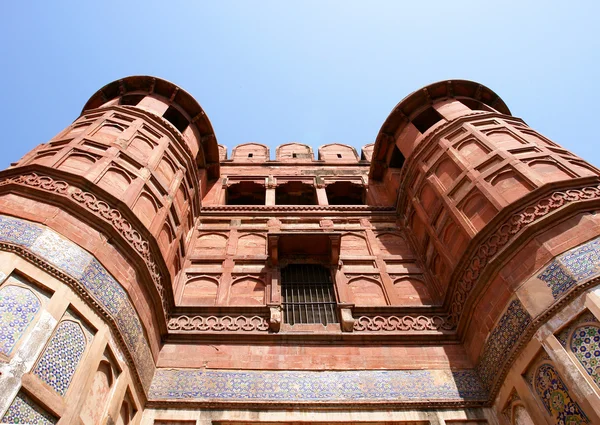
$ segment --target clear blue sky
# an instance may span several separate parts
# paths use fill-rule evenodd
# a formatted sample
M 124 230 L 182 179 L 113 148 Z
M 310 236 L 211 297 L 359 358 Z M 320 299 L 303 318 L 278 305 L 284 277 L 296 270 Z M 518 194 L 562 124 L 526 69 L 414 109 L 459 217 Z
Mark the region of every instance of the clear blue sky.
M 598 117 L 600 45 L 599 2 L 570 2 L 400 1 L 236 1 L 121 1 L 33 2 L 4 0 L 0 5 L 2 103 L 0 109 L 2 169 L 38 144 L 48 140 L 77 117 L 86 100 L 106 83 L 131 74 L 149 74 L 170 80 L 191 93 L 208 113 L 219 142 L 229 148 L 249 140 L 265 143 L 273 147 L 293 140 L 316 146 L 340 141 L 358 147 L 373 141 L 393 106 L 409 93 L 437 80 L 462 78 L 478 81 L 500 94 L 515 115 L 523 118 L 535 129 L 600 167 L 600 148 L 596 133 Z

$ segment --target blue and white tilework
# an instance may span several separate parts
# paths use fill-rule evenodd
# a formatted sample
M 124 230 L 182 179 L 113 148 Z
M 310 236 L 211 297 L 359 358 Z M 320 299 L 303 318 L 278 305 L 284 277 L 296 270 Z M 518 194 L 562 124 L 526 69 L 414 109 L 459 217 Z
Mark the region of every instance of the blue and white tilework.
M 103 300 L 108 311 L 113 315 L 117 314 L 127 300 L 127 295 L 124 290 L 94 257 L 87 265 L 83 271 L 82 276 L 82 281 L 86 283 L 86 287 L 92 294 L 94 298 Z
M 597 238 L 575 248 L 555 258 L 537 277 L 546 283 L 548 287 L 552 290 L 552 294 L 555 299 L 559 297 L 570 288 L 580 282 L 599 275 L 600 273 L 600 238 Z
M 422 370 L 366 371 L 325 371 L 321 372 L 309 371 L 216 371 L 192 369 L 159 369 L 156 373 L 148 396 L 154 400 L 225 401 L 269 401 L 300 402 L 419 401 L 426 399 L 433 401 L 462 400 L 486 400 L 487 394 L 474 371 Z
M 66 272 L 73 277 L 79 279 L 82 275 L 84 270 L 92 259 L 91 255 L 74 243 L 63 238 L 56 233 L 49 231 L 45 231 L 37 238 L 30 248 L 31 251 L 45 258 L 52 258 L 54 264 L 58 267 Z
M 0 423 L 13 424 L 49 425 L 57 424 L 57 419 L 45 411 L 30 398 L 22 392 L 19 392 L 0 421 Z
M 97 260 L 86 251 L 57 233 L 45 227 L 28 221 L 0 215 L 0 242 L 7 242 L 19 245 L 32 251 L 41 258 L 76 279 L 115 321 L 126 343 L 134 362 L 144 388 L 148 390 L 154 371 L 154 362 L 144 334 L 142 324 L 132 304 L 123 288 Z
M 73 376 L 85 350 L 87 343 L 83 330 L 78 323 L 70 320 L 64 320 L 59 323 L 54 334 L 50 340 L 33 372 L 37 376 L 61 395 L 65 394 L 69 386 Z
M 518 299 L 514 299 L 509 305 L 507 309 L 487 339 L 479 362 L 476 369 L 485 387 L 489 390 L 498 376 L 499 369 L 508 359 L 519 339 L 531 323 L 532 318 Z
M 40 227 L 28 222 L 18 219 L 6 216 L 0 216 L 0 231 L 1 235 L 0 240 L 17 244 L 28 247 L 31 246 L 44 230 Z
M 31 290 L 18 286 L 12 285 L 8 285 L 0 288 L 0 353 L 6 355 L 10 355 L 15 345 L 23 335 L 25 331 L 41 307 L 41 303 Z

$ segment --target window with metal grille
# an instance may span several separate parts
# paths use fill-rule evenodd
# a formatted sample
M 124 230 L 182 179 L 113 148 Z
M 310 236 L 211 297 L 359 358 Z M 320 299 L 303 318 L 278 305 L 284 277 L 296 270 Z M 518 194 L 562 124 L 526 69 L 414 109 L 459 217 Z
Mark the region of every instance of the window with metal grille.
M 323 266 L 311 264 L 291 264 L 281 270 L 281 278 L 284 314 L 284 322 L 288 324 L 319 324 L 338 323 L 334 290 L 330 271 Z

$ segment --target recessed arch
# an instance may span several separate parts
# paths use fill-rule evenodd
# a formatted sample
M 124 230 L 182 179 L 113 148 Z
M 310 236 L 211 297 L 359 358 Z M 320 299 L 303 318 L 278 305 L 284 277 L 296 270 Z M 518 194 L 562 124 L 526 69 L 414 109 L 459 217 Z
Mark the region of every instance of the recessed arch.
M 246 275 L 248 276 L 239 277 L 234 280 L 231 285 L 229 301 L 229 305 L 265 305 L 265 292 L 266 286 L 263 280 L 257 277 Z

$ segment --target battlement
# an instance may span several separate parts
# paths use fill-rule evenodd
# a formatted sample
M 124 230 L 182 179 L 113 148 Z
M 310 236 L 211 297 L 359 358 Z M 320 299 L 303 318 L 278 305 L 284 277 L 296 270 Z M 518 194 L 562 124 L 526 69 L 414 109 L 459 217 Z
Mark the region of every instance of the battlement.
M 264 144 L 253 142 L 239 144 L 231 150 L 231 158 L 227 154 L 227 147 L 220 145 L 218 147 L 220 162 L 249 163 L 255 163 L 278 162 L 289 164 L 314 163 L 348 163 L 369 162 L 372 155 L 374 144 L 372 143 L 365 145 L 361 150 L 361 155 L 359 156 L 355 148 L 349 145 L 338 143 L 325 144 L 319 147 L 317 152 L 318 156 L 315 158 L 313 150 L 310 146 L 301 143 L 295 142 L 286 143 L 278 146 L 275 150 L 276 154 L 274 159 L 271 159 L 269 148 Z

